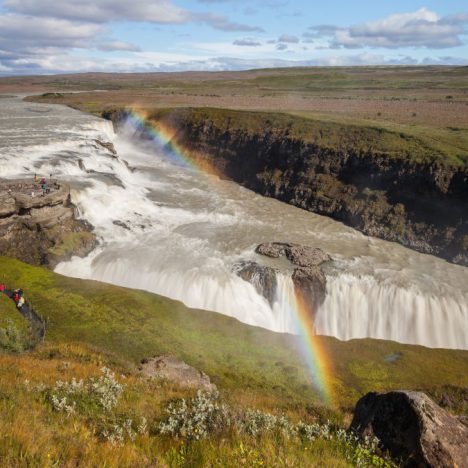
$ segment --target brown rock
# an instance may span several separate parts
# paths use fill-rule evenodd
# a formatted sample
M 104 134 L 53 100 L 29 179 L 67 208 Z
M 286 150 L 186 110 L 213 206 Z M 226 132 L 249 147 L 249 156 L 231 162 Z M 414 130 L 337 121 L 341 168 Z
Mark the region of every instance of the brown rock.
M 216 386 L 211 382 L 209 377 L 204 373 L 171 355 L 162 355 L 154 358 L 146 358 L 141 361 L 140 371 L 144 376 L 162 378 L 176 383 L 181 386 L 185 387 L 201 389 L 211 392 L 217 390 Z
M 373 435 L 377 437 L 385 448 L 389 450 L 395 458 L 402 459 L 404 466 L 437 467 L 462 467 L 467 466 L 468 454 L 468 428 L 461 423 L 459 419 L 451 415 L 431 400 L 428 396 L 421 392 L 405 391 L 395 391 L 383 394 L 373 392 L 366 395 L 359 400 L 355 409 L 351 428 L 359 435 Z
M 300 267 L 309 267 L 321 265 L 323 263 L 331 260 L 331 257 L 321 249 L 303 245 L 291 243 L 273 242 L 258 245 L 255 251 L 256 253 L 274 258 L 278 258 L 285 255 L 291 263 Z
M 276 272 L 273 268 L 260 265 L 255 262 L 249 261 L 244 261 L 234 265 L 234 272 L 243 279 L 251 283 L 256 288 L 257 292 L 266 298 L 272 306 L 276 296 L 277 285 Z
M 302 299 L 303 303 L 310 308 L 310 312 L 314 314 L 319 306 L 324 302 L 326 291 L 326 278 L 323 272 L 317 267 L 310 267 L 308 268 L 296 268 L 293 273 L 292 278 L 294 283 L 296 295 Z

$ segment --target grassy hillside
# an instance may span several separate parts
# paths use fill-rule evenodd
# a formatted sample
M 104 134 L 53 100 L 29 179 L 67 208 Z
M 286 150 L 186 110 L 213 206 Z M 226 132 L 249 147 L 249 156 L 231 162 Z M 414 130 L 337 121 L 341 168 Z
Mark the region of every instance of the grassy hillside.
M 207 373 L 219 388 L 223 402 L 245 416 L 245 408 L 252 408 L 287 417 L 289 421 L 324 422 L 328 419 L 339 427 L 349 423 L 350 413 L 357 398 L 367 391 L 397 388 L 424 389 L 437 399 L 449 394 L 454 412 L 467 412 L 464 390 L 468 385 L 468 352 L 430 349 L 376 340 L 357 340 L 342 342 L 332 338 L 320 337 L 319 342 L 332 362 L 331 385 L 334 395 L 332 407 L 325 407 L 316 395 L 309 372 L 301 359 L 296 338 L 245 325 L 235 320 L 216 313 L 188 309 L 180 303 L 156 295 L 95 282 L 72 279 L 7 258 L 0 258 L 0 264 L 10 286 L 21 286 L 36 309 L 47 321 L 46 341 L 31 352 L 11 354 L 10 350 L 0 355 L 0 430 L 4 436 L 0 442 L 0 459 L 10 466 L 25 464 L 48 466 L 84 464 L 91 466 L 143 466 L 156 461 L 163 466 L 202 466 L 209 460 L 216 466 L 255 466 L 281 464 L 288 466 L 305 466 L 321 461 L 322 466 L 347 466 L 361 449 L 352 442 L 329 436 L 306 440 L 285 434 L 283 429 L 255 437 L 230 428 L 199 441 L 158 435 L 157 426 L 167 415 L 165 409 L 172 398 L 191 398 L 194 393 L 166 382 L 141 379 L 136 372 L 136 366 L 142 358 L 164 353 L 173 354 Z M 102 365 L 112 368 L 124 390 L 115 409 L 105 412 L 93 399 L 96 395 L 65 390 L 57 382 L 83 379 L 98 378 Z M 4 298 L 0 303 L 2 317 L 20 315 Z M 62 396 L 77 405 L 68 415 L 66 403 L 60 407 Z M 147 420 L 147 429 L 139 434 L 138 429 L 143 417 Z M 129 436 L 116 442 L 121 431 Z M 133 429 L 124 426 L 130 419 Z M 15 320 L 21 327 L 21 318 Z

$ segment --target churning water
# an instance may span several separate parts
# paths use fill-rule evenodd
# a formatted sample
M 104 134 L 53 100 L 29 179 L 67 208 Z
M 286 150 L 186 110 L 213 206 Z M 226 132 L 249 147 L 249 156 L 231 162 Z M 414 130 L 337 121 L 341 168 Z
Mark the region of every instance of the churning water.
M 101 245 L 85 259 L 75 258 L 59 265 L 56 270 L 65 275 L 94 279 L 150 291 L 180 300 L 191 307 L 217 311 L 237 318 L 243 322 L 282 332 L 296 332 L 286 298 L 293 286 L 287 271 L 278 277 L 277 300 L 272 307 L 252 286 L 231 272 L 233 265 L 240 260 L 271 261 L 252 252 L 258 243 L 269 241 L 295 242 L 320 247 L 331 254 L 335 261 L 327 269 L 327 297 L 316 318 L 316 332 L 344 339 L 368 337 L 381 338 L 436 347 L 468 349 L 468 268 L 450 264 L 440 259 L 409 250 L 397 244 L 368 237 L 340 223 L 255 194 L 237 185 L 172 163 L 165 156 L 163 150 L 135 140 L 130 124 L 116 136 L 110 123 L 61 106 L 46 106 L 23 102 L 18 98 L 2 98 L 0 102 L 0 178 L 30 177 L 35 173 L 54 176 L 71 183 L 73 200 L 81 216 L 94 225 Z M 118 153 L 117 158 L 93 140 L 113 141 Z

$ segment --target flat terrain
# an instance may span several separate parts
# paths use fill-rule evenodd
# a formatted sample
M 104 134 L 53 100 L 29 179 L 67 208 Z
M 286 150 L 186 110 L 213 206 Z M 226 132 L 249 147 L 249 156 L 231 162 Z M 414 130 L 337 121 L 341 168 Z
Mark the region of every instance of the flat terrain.
M 44 97 L 46 101 L 64 103 L 83 110 L 99 114 L 106 108 L 127 106 L 147 110 L 171 107 L 212 107 L 290 113 L 317 120 L 322 120 L 388 129 L 419 137 L 438 148 L 442 145 L 450 153 L 463 158 L 468 156 L 468 67 L 364 67 L 267 69 L 241 72 L 203 72 L 139 74 L 91 74 L 0 78 L 0 93 L 44 93 L 48 92 L 79 93 Z

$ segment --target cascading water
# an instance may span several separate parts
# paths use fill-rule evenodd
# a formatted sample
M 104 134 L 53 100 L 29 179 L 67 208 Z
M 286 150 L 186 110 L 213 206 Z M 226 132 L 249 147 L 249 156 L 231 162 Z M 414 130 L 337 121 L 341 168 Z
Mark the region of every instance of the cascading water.
M 288 241 L 321 247 L 332 255 L 334 261 L 327 269 L 328 286 L 327 297 L 316 318 L 317 332 L 344 339 L 368 337 L 382 338 L 437 347 L 468 348 L 468 269 L 406 249 L 399 245 L 367 237 L 337 222 L 255 194 L 235 184 L 174 164 L 165 157 L 164 148 L 133 141 L 134 128 L 127 126 L 116 136 L 110 123 L 63 107 L 51 106 L 47 112 L 35 112 L 37 105 L 11 99 L 0 99 L 0 177 L 32 176 L 34 172 L 54 175 L 71 184 L 73 200 L 82 216 L 94 225 L 101 244 L 89 257 L 59 264 L 56 271 L 67 275 L 100 280 L 159 293 L 182 301 L 192 307 L 216 311 L 233 316 L 244 322 L 282 332 L 297 332 L 292 302 L 294 284 L 287 272 L 278 275 L 276 295 L 272 305 L 250 284 L 233 273 L 233 266 L 241 260 L 270 261 L 253 253 L 256 244 L 267 241 Z M 118 152 L 118 158 L 97 143 L 95 139 L 113 142 Z

